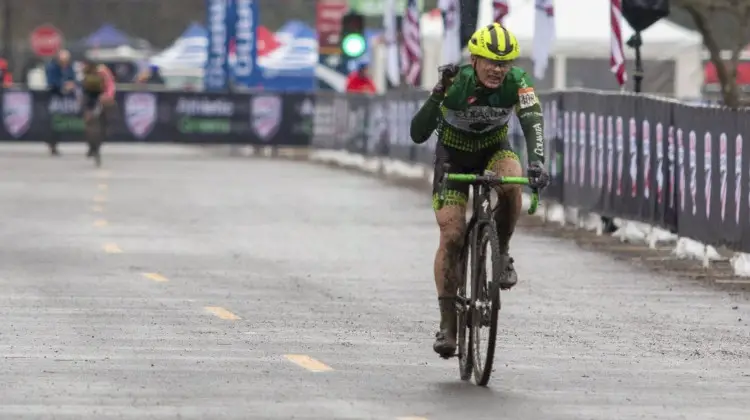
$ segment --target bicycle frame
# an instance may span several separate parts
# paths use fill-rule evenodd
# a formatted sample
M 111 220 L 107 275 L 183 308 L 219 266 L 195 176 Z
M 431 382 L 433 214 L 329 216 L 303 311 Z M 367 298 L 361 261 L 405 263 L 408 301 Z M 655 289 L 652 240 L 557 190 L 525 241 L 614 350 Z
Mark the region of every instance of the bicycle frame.
M 492 216 L 495 209 L 491 205 L 491 194 L 493 186 L 504 184 L 529 185 L 529 179 L 525 177 L 500 177 L 496 175 L 491 171 L 486 170 L 483 175 L 476 174 L 456 173 L 449 173 L 447 167 L 446 170 L 442 177 L 438 199 L 439 207 L 441 207 L 445 199 L 445 191 L 447 187 L 447 181 L 465 182 L 470 184 L 470 191 L 473 197 L 472 212 L 465 231 L 467 235 L 473 235 L 475 227 L 478 223 L 480 230 L 484 224 L 491 224 Z M 532 191 L 531 204 L 527 214 L 534 214 L 538 208 L 539 200 L 539 191 Z M 470 306 L 469 298 L 464 297 L 456 296 L 460 305 Z M 473 238 L 465 238 L 473 242 Z

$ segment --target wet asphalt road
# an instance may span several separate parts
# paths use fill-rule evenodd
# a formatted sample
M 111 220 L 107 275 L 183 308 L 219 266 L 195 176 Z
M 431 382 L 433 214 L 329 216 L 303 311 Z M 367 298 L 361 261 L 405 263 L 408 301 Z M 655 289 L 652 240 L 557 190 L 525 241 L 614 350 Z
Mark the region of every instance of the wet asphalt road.
M 686 279 L 659 277 L 559 240 L 518 233 L 511 244 L 522 283 L 505 295 L 497 368 L 487 389 L 459 381 L 456 360 L 442 361 L 430 350 L 438 313 L 431 273 L 437 237 L 428 195 L 391 186 L 372 178 L 300 162 L 231 158 L 191 147 L 104 146 L 105 169 L 97 170 L 83 158 L 81 145 L 62 145 L 62 158 L 50 158 L 41 145 L 3 145 L 0 149 L 0 215 L 3 225 L 0 246 L 0 418 L 126 419 L 399 419 L 750 419 L 750 301 Z

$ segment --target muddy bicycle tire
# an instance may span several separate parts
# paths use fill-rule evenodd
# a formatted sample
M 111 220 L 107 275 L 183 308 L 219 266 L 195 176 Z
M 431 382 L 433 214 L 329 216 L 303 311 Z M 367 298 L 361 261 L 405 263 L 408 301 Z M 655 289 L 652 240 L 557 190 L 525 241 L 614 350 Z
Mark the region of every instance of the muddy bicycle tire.
M 494 220 L 477 226 L 476 241 L 474 248 L 477 252 L 474 266 L 478 274 L 473 276 L 471 301 L 473 305 L 471 313 L 471 340 L 473 351 L 473 367 L 475 383 L 480 386 L 486 386 L 489 382 L 492 373 L 497 336 L 498 318 L 500 307 L 500 295 L 498 286 L 493 288 L 493 284 L 497 284 L 506 269 L 504 258 L 500 251 L 500 244 Z M 492 274 L 492 281 L 487 281 L 486 265 L 488 256 L 486 250 L 488 244 L 492 255 L 490 263 Z M 487 327 L 489 334 L 485 344 L 482 339 L 480 334 L 483 327 Z

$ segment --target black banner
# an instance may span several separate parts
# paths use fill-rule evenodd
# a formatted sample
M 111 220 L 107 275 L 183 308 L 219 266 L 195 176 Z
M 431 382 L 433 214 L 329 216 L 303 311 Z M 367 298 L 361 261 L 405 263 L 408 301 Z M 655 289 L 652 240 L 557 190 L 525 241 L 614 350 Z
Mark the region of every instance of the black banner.
M 654 97 L 610 92 L 571 91 L 540 94 L 545 119 L 546 157 L 552 181 L 544 196 L 580 210 L 647 223 L 705 243 L 750 253 L 750 147 L 743 147 L 743 133 L 750 133 L 750 113 L 720 108 L 697 107 Z M 409 134 L 410 119 L 428 96 L 423 92 L 391 92 L 375 97 L 334 94 L 318 94 L 316 107 L 314 146 L 344 150 L 428 165 L 432 164 L 436 135 L 423 145 L 412 144 Z M 514 117 L 509 128 L 510 142 L 525 162 L 525 140 L 519 124 Z
M 713 245 L 750 253 L 750 148 L 742 143 L 750 133 L 750 112 L 686 105 L 670 100 L 631 94 L 577 90 L 539 94 L 545 118 L 546 157 L 552 181 L 544 196 L 582 211 L 644 222 Z M 118 92 L 117 105 L 108 141 L 123 142 L 244 144 L 278 146 L 311 146 L 428 165 L 432 165 L 437 135 L 418 146 L 410 140 L 410 120 L 428 96 L 426 92 L 393 92 L 377 96 L 323 92 L 315 94 L 223 94 L 147 91 L 143 92 Z M 36 141 L 53 137 L 61 141 L 80 141 L 84 136 L 80 105 L 75 97 L 51 97 L 48 93 L 19 90 L 2 91 L 3 124 L 0 129 L 2 139 Z M 509 129 L 510 140 L 525 165 L 526 146 L 522 131 L 515 117 Z
M 315 96 L 303 94 L 224 94 L 177 92 L 118 92 L 116 99 L 117 107 L 111 114 L 108 141 L 117 142 L 161 142 L 278 145 L 309 145 L 313 130 L 313 117 L 315 110 Z M 73 95 L 64 97 L 52 96 L 46 92 L 17 90 L 4 90 L 1 101 L 3 120 L 0 135 L 3 139 L 37 141 L 52 138 L 62 142 L 83 140 L 84 126 L 80 101 Z

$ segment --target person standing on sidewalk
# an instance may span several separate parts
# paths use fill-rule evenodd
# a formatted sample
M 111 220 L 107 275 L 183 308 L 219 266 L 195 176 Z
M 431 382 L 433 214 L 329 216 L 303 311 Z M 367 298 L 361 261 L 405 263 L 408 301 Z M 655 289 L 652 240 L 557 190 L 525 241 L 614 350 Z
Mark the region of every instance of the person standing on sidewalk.
M 75 72 L 71 63 L 70 54 L 68 50 L 60 50 L 56 58 L 49 62 L 46 67 L 46 76 L 48 91 L 52 97 L 68 97 L 75 96 L 76 88 L 76 81 Z M 56 132 L 52 131 L 51 137 L 46 140 L 52 156 L 60 156 L 57 146 L 58 140 Z

